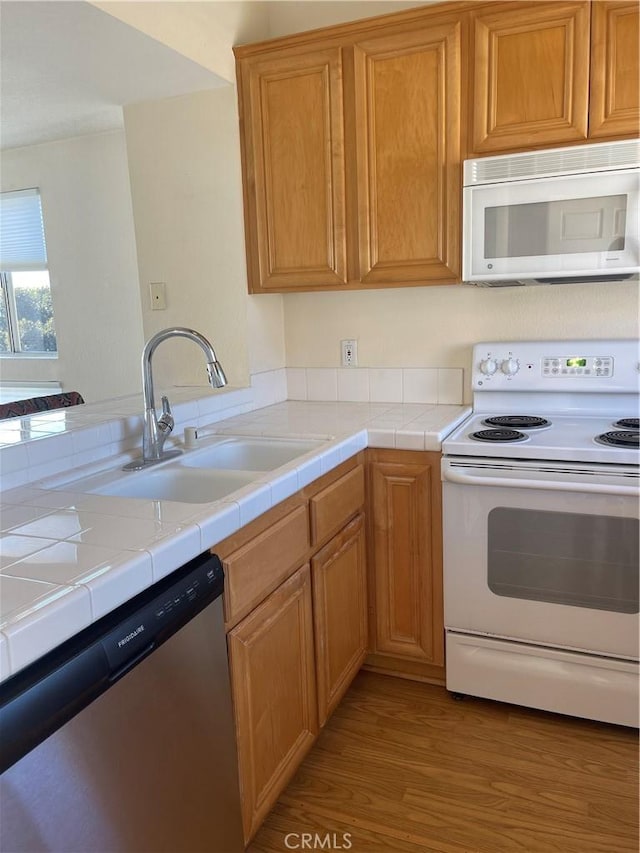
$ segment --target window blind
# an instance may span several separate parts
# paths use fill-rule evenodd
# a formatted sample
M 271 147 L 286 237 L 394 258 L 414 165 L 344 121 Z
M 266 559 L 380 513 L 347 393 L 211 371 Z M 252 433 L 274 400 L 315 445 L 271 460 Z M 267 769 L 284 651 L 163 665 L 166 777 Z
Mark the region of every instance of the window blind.
M 28 270 L 47 270 L 47 262 L 40 194 L 38 189 L 27 189 L 18 191 L 0 193 L 0 271 L 5 272 Z

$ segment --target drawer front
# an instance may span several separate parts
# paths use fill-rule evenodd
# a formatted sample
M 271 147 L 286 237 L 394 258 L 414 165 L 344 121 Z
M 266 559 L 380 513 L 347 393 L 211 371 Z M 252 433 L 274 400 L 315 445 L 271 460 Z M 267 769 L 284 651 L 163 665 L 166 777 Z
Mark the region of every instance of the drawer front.
M 365 497 L 364 469 L 361 465 L 356 468 L 311 498 L 310 503 L 312 542 L 316 545 L 341 529 L 351 516 L 356 514 L 364 505 Z
M 306 560 L 310 544 L 307 505 L 298 508 L 222 561 L 225 571 L 225 618 L 228 629 L 249 612 Z

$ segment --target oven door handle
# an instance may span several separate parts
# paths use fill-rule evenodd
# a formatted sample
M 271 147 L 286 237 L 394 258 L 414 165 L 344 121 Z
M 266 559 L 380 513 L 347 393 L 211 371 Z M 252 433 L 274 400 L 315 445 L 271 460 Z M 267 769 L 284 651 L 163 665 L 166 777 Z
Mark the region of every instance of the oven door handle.
M 639 491 L 637 486 L 583 482 L 520 478 L 504 476 L 492 477 L 465 474 L 448 466 L 443 466 L 443 481 L 466 485 L 491 486 L 497 488 L 505 487 L 548 490 L 638 497 Z

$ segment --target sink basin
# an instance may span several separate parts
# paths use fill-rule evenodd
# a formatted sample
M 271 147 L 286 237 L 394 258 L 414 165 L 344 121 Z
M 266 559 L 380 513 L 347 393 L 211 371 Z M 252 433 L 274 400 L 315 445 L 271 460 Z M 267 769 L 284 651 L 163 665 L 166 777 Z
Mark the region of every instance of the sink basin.
M 216 436 L 215 442 L 185 453 L 170 461 L 136 471 L 123 472 L 121 468 L 58 483 L 54 488 L 62 488 L 84 493 L 156 500 L 166 500 L 191 503 L 207 503 L 221 499 L 241 488 L 258 480 L 262 472 L 273 470 L 323 444 L 323 440 L 284 439 L 237 436 Z
M 191 503 L 205 503 L 221 499 L 240 488 L 256 480 L 257 476 L 255 472 L 199 470 L 174 465 L 124 474 L 120 472 L 115 476 L 98 475 L 72 484 L 74 489 L 85 493 L 157 500 L 167 500 Z
M 247 437 L 230 437 L 211 446 L 187 453 L 178 460 L 181 467 L 205 469 L 209 468 L 239 470 L 260 472 L 273 470 L 316 448 L 325 442 L 321 440 L 288 439 Z
M 196 503 L 203 503 L 218 500 L 256 479 L 255 474 L 247 472 L 229 471 L 201 471 L 170 466 L 166 468 L 142 472 L 122 478 L 108 485 L 92 490 L 96 494 L 112 495 Z

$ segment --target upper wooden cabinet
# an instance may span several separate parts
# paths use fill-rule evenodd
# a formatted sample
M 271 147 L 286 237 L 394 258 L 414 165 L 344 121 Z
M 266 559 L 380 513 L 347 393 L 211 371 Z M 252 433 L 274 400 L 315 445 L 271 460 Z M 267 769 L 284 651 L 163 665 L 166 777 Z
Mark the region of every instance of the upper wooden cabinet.
M 359 41 L 354 47 L 358 249 L 359 280 L 365 284 L 403 283 L 453 280 L 459 275 L 460 117 L 461 68 L 461 22 L 455 21 L 440 25 L 434 19 L 429 27 L 381 38 Z
M 334 46 L 285 57 L 272 56 L 239 64 L 239 83 L 243 101 L 241 110 L 245 206 L 245 224 L 249 282 L 254 292 L 276 290 L 292 286 L 328 286 L 344 284 L 346 280 L 345 207 L 341 51 Z
M 640 29 L 638 0 L 585 0 L 581 2 L 507 3 L 479 8 L 471 13 L 473 52 L 471 79 L 469 156 L 634 136 L 640 131 L 640 70 L 639 51 Z
M 632 136 L 639 134 L 639 25 L 637 0 L 471 0 L 430 6 L 235 48 L 239 96 L 249 292 L 361 288 L 454 283 L 461 279 L 461 162 L 464 158 Z
M 446 9 L 438 14 L 428 14 L 420 27 L 397 24 L 343 32 L 333 38 L 319 37 L 265 47 L 263 51 L 237 49 L 248 273 L 251 292 L 388 285 L 398 282 L 420 284 L 451 282 L 459 279 L 461 45 L 465 19 Z
M 592 6 L 592 28 L 591 77 L 589 124 L 589 136 L 595 139 L 608 137 L 637 136 L 640 131 L 640 63 L 639 54 L 640 32 L 639 5 L 637 0 L 596 0 Z
M 472 83 L 472 136 L 469 146 L 475 154 L 584 141 L 587 135 L 589 76 L 589 57 L 590 3 L 586 2 L 565 2 L 504 3 L 489 9 L 472 12 L 473 54 Z

